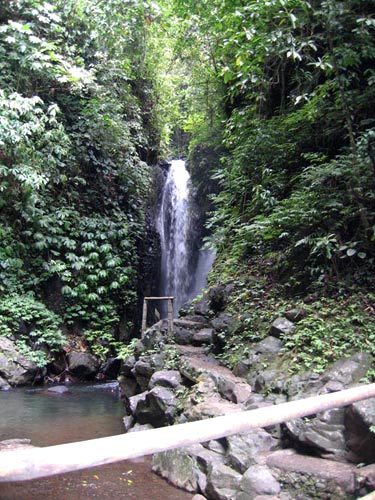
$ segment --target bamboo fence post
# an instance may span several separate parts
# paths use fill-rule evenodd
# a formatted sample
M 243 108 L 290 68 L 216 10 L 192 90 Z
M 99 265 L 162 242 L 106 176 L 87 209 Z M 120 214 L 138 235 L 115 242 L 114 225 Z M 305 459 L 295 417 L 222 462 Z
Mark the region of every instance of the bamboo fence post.
M 167 302 L 168 320 L 168 331 L 169 335 L 172 335 L 173 333 L 173 297 L 169 297 Z
M 141 331 L 142 335 L 146 331 L 147 327 L 147 320 L 148 300 L 167 300 L 167 309 L 168 329 L 168 333 L 171 334 L 173 333 L 173 306 L 174 296 L 168 296 L 166 297 L 144 297 L 143 306 L 142 320 Z
M 336 392 L 249 411 L 240 412 L 218 417 L 166 427 L 91 440 L 48 447 L 20 450 L 4 451 L 0 452 L 0 481 L 14 481 L 31 479 L 88 468 L 187 446 L 248 431 L 253 428 L 265 427 L 301 417 L 312 415 L 333 408 L 342 407 L 361 400 L 375 397 L 375 384 L 370 384 Z
M 144 297 L 143 304 L 142 321 L 141 332 L 144 333 L 147 327 L 147 299 L 145 298 Z

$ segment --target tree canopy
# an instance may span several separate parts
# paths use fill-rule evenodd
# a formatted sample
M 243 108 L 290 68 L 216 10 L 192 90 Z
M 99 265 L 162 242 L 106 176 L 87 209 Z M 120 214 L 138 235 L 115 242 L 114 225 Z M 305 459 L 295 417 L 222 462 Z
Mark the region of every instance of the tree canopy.
M 194 0 L 0 0 L 0 304 L 1 334 L 8 335 L 25 310 L 26 333 L 18 337 L 19 346 L 30 351 L 46 343 L 52 350 L 64 344 L 60 333 L 50 334 L 51 325 L 60 324 L 66 333 L 83 332 L 94 353 L 104 356 L 131 330 L 135 310 L 140 243 L 145 221 L 145 207 L 150 180 L 150 168 L 159 158 L 185 154 L 202 200 L 213 208 L 207 225 L 219 257 L 267 262 L 268 268 L 291 293 L 354 284 L 369 287 L 374 266 L 375 214 L 375 78 L 374 0 L 250 0 L 214 0 L 205 3 Z M 41 350 L 36 356 L 42 365 L 49 358 Z

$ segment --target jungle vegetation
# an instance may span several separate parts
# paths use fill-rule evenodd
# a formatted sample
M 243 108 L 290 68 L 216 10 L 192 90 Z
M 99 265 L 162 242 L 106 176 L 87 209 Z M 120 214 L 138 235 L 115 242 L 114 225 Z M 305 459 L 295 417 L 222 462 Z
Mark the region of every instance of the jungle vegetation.
M 265 299 L 272 314 L 285 305 L 285 300 L 333 300 L 349 312 L 346 301 L 355 298 L 356 324 L 369 326 L 374 314 L 373 276 L 375 265 L 375 0 L 213 0 L 205 3 L 194 0 L 50 0 L 0 0 L 0 334 L 11 336 L 20 323 L 18 344 L 44 364 L 47 358 L 37 345 L 60 349 L 70 334 L 82 333 L 94 353 L 104 356 L 126 338 L 134 323 L 140 244 L 145 222 L 145 207 L 152 168 L 159 158 L 186 155 L 199 196 L 210 201 L 212 208 L 207 225 L 218 255 L 211 282 L 223 282 L 238 275 L 239 305 L 264 309 Z M 353 338 L 372 343 L 373 329 L 358 337 L 354 327 Z

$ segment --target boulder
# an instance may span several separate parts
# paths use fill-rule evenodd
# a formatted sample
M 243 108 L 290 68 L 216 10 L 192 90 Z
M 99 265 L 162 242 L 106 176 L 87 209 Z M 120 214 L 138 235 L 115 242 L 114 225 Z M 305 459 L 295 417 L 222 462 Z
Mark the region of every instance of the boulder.
M 219 465 L 211 468 L 210 469 L 207 476 L 207 484 L 206 491 L 208 498 L 215 500 L 231 500 L 235 499 L 241 483 L 242 476 L 236 471 L 225 465 Z
M 93 378 L 99 369 L 99 362 L 96 357 L 86 352 L 71 351 L 67 356 L 69 368 L 69 371 L 76 376 L 82 379 L 88 379 Z
M 192 456 L 192 455 L 187 448 L 181 448 L 179 449 L 154 454 L 152 460 L 152 470 L 166 479 L 175 486 L 182 488 L 190 492 L 198 492 L 198 481 L 199 467 L 196 458 Z
M 144 349 L 149 350 L 164 344 L 169 332 L 168 327 L 168 320 L 163 319 L 146 330 L 142 335 L 142 343 Z
M 137 394 L 138 386 L 137 382 L 133 377 L 129 377 L 122 375 L 121 375 L 117 378 L 119 385 L 121 397 L 126 399 L 136 395 Z
M 179 371 L 173 370 L 162 370 L 160 371 L 154 372 L 149 382 L 149 390 L 156 386 L 160 386 L 174 389 L 182 385 L 182 379 Z
M 2 388 L 7 388 L 7 383 L 11 386 L 19 386 L 31 384 L 35 380 L 39 373 L 39 369 L 35 362 L 29 360 L 17 350 L 16 344 L 12 341 L 4 337 L 0 337 L 0 377 L 7 382 L 2 384 Z
M 105 361 L 105 362 L 101 368 L 100 371 L 102 373 L 108 378 L 113 380 L 116 379 L 120 371 L 121 366 L 121 362 L 120 359 L 116 358 L 110 358 Z
M 274 354 L 278 354 L 280 350 L 281 350 L 283 345 L 281 341 L 277 338 L 273 336 L 269 336 L 254 345 L 252 349 L 255 353 L 266 354 L 264 353 Z
M 321 378 L 322 382 L 332 383 L 332 381 L 339 382 L 347 386 L 360 382 L 361 379 L 366 376 L 372 362 L 372 358 L 369 353 L 359 352 L 348 358 L 339 360 L 333 364 L 331 368 L 325 371 Z
M 271 450 L 275 450 L 278 446 L 278 441 L 267 432 L 262 429 L 255 429 L 250 432 L 233 435 L 226 438 L 227 446 L 227 458 L 229 465 L 239 472 L 244 473 L 252 464 L 256 463 L 256 458 L 258 455 Z
M 334 409 L 318 414 L 315 418 L 309 419 L 297 419 L 284 423 L 293 439 L 314 449 L 316 453 L 321 456 L 328 457 L 332 459 L 342 460 L 346 455 L 346 445 L 344 419 L 345 409 Z
M 171 390 L 163 387 L 154 387 L 152 390 L 133 397 L 129 399 L 130 405 L 130 411 L 138 423 L 143 424 L 150 424 L 155 427 L 159 427 L 172 424 L 176 413 L 177 399 Z
M 140 393 L 128 398 L 127 401 L 127 408 L 131 415 L 136 416 L 137 414 L 138 409 L 138 405 L 145 405 L 145 401 L 147 393 L 147 391 L 142 392 L 144 393 Z
M 275 478 L 268 467 L 263 465 L 253 465 L 243 475 L 240 485 L 241 490 L 249 495 L 249 499 L 255 499 L 259 495 L 275 495 L 279 494 L 281 490 L 279 482 Z
M 282 335 L 284 336 L 288 336 L 293 334 L 295 330 L 295 325 L 290 321 L 286 318 L 282 317 L 278 317 L 272 324 L 269 332 L 271 336 L 278 338 Z
M 272 469 L 276 468 L 282 475 L 284 483 L 292 485 L 297 490 L 305 482 L 310 479 L 309 484 L 313 485 L 323 491 L 331 494 L 323 496 L 317 496 L 319 498 L 345 499 L 357 491 L 356 467 L 352 465 L 310 456 L 301 455 L 292 450 L 279 450 L 269 455 L 266 462 L 267 466 Z M 315 498 L 315 491 L 310 491 L 310 495 Z
M 147 389 L 149 384 L 150 379 L 155 371 L 155 367 L 152 364 L 150 357 L 144 356 L 135 363 L 134 368 L 130 371 L 136 380 L 138 384 L 143 391 Z
M 121 375 L 123 375 L 127 377 L 132 376 L 132 371 L 137 360 L 136 360 L 135 356 L 130 356 L 123 360 L 121 370 Z
M 209 344 L 212 342 L 214 330 L 211 328 L 204 328 L 194 333 L 191 339 L 191 343 L 196 346 L 200 346 L 202 345 Z
M 375 425 L 375 398 L 365 400 L 354 403 L 348 407 L 345 416 L 345 422 L 347 442 L 347 446 L 350 453 L 349 457 L 352 461 L 364 463 L 373 463 L 375 460 L 375 433 L 370 430 L 370 427 Z

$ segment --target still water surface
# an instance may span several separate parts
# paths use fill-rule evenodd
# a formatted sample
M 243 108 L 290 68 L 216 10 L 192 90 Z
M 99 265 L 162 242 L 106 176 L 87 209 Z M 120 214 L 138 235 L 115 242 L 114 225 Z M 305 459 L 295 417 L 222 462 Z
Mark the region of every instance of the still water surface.
M 109 436 L 123 433 L 122 417 L 123 408 L 117 394 L 117 383 L 75 386 L 69 387 L 69 393 L 59 395 L 42 389 L 16 389 L 0 393 L 0 440 L 16 438 L 30 438 L 34 446 L 46 446 Z M 174 488 L 150 471 L 150 458 L 143 458 L 42 479 L 13 483 L 0 483 L 0 500 L 84 500 L 88 499 L 117 500 L 190 500 L 192 495 Z

